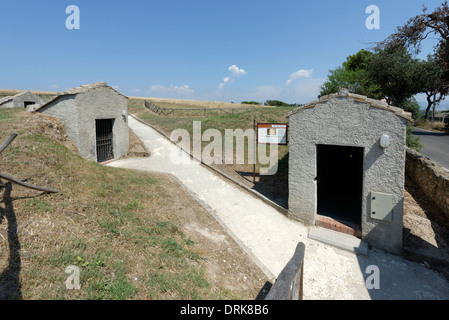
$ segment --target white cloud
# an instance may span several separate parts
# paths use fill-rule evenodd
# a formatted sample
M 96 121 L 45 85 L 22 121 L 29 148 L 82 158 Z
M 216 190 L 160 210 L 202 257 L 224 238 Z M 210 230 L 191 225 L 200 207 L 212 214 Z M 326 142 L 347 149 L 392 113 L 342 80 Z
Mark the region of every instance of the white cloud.
M 120 91 L 120 87 L 118 85 L 115 85 L 111 86 L 112 88 L 118 91 L 119 89 Z
M 172 84 L 171 83 L 169 87 L 162 85 L 155 85 L 151 86 L 151 91 L 152 91 L 165 94 L 174 95 L 190 95 L 194 93 L 194 90 L 190 89 L 188 85 L 178 86 L 176 86 Z
M 314 69 L 307 70 L 301 69 L 291 74 L 289 78 L 286 82 L 285 85 L 288 86 L 293 82 L 298 79 L 310 78 L 312 75 L 314 71 Z
M 243 75 L 246 75 L 247 73 L 248 72 L 243 69 L 238 68 L 236 65 L 233 65 L 229 67 L 229 71 L 231 72 L 231 75 L 235 76 L 235 77 Z
M 230 75 L 224 78 L 222 83 L 220 83 L 218 87 L 221 89 L 222 88 L 228 83 L 230 83 L 234 81 L 235 79 L 239 77 L 248 74 L 246 73 L 248 72 L 243 69 L 239 68 L 235 65 L 231 65 L 228 69 L 230 71 Z
M 57 84 L 53 84 L 48 87 L 51 89 L 58 89 L 61 87 Z

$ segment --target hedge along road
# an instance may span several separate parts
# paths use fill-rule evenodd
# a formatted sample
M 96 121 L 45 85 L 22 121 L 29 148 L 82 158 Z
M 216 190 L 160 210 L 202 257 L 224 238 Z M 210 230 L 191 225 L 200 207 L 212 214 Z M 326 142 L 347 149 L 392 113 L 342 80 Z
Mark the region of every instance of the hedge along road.
M 147 158 L 126 159 L 109 162 L 108 166 L 119 167 L 137 170 L 169 173 L 175 176 L 183 185 L 213 216 L 273 282 L 293 255 L 298 243 L 303 242 L 306 246 L 304 265 L 304 299 L 449 299 L 449 285 L 443 277 L 422 265 L 405 260 L 400 257 L 376 250 L 370 250 L 368 256 L 360 256 L 308 238 L 308 228 L 299 222 L 291 220 L 266 203 L 221 177 L 194 160 L 188 161 L 190 157 L 184 154 L 187 159 L 181 164 L 171 162 L 171 153 L 174 146 L 168 139 L 152 128 L 129 116 L 129 126 L 151 152 L 151 157 Z M 380 271 L 380 289 L 367 289 L 365 280 L 371 278 L 367 271 L 374 264 Z
M 423 147 L 421 151 L 422 154 L 428 157 L 433 161 L 441 165 L 449 170 L 449 135 L 443 133 L 430 131 L 418 128 L 414 128 L 412 132 L 413 136 L 419 137 L 421 143 Z

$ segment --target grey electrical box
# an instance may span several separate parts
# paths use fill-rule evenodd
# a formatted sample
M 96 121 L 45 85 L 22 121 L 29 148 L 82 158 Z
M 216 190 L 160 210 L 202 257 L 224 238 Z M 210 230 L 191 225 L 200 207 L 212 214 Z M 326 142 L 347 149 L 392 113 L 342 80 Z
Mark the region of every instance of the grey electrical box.
M 370 218 L 383 221 L 391 222 L 393 218 L 393 195 L 389 194 L 377 192 L 371 192 L 371 204 L 370 209 L 371 207 Z

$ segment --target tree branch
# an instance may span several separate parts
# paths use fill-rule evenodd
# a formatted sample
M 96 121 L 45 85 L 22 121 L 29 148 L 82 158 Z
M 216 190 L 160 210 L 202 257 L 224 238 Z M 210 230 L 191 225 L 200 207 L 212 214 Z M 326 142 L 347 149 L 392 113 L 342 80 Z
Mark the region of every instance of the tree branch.
M 32 189 L 49 193 L 58 193 L 59 191 L 54 189 L 43 187 L 38 186 L 26 183 L 8 175 L 3 173 L 0 173 L 0 179 L 4 179 L 17 184 L 24 187 Z

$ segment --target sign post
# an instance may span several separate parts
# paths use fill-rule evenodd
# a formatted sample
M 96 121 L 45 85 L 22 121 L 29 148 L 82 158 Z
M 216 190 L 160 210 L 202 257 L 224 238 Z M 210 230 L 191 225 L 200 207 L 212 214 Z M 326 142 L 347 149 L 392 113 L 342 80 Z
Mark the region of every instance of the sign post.
M 260 144 L 268 144 L 287 145 L 287 135 L 288 125 L 280 123 L 261 123 L 257 125 L 257 142 Z
M 254 150 L 255 154 L 254 159 L 255 159 L 253 169 L 253 183 L 255 183 L 255 174 L 256 152 L 257 144 L 268 144 L 287 145 L 288 141 L 287 142 L 288 132 L 288 124 L 284 123 L 260 123 L 256 125 L 256 121 L 254 119 L 254 129 L 257 132 L 255 140 L 255 146 Z

